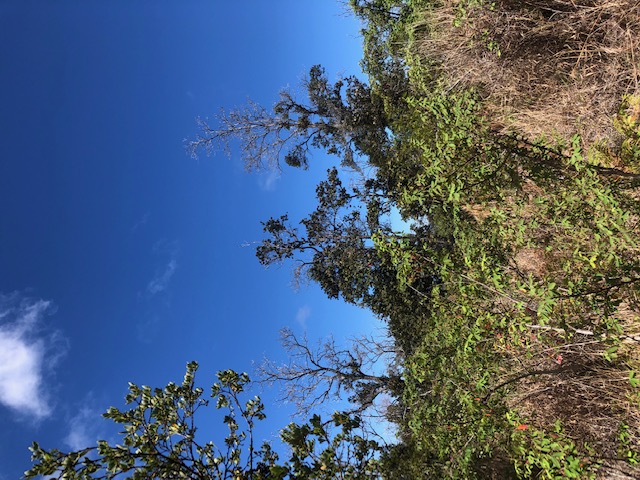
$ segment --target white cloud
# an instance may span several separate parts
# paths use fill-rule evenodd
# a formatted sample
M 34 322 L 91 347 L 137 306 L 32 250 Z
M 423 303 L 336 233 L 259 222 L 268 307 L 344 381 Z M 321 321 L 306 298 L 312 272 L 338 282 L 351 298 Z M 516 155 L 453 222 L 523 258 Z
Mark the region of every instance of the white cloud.
M 179 247 L 177 241 L 171 242 L 164 240 L 159 240 L 153 247 L 153 253 L 157 255 L 168 256 L 169 258 L 168 262 L 164 266 L 164 267 L 158 270 L 152 280 L 147 284 L 146 291 L 149 296 L 153 296 L 166 290 L 178 266 L 177 260 L 179 252 Z
M 304 305 L 304 306 L 299 308 L 296 314 L 296 318 L 295 319 L 298 324 L 304 329 L 307 329 L 306 320 L 310 317 L 311 313 L 311 309 L 308 305 Z
M 60 338 L 55 335 L 43 336 L 40 327 L 42 317 L 51 309 L 51 301 L 25 299 L 16 294 L 8 295 L 0 295 L 0 366 L 0 404 L 22 414 L 30 415 L 38 419 L 48 416 L 53 411 L 44 383 L 45 365 L 51 366 L 59 358 L 50 355 L 54 343 L 59 343 Z
M 160 322 L 160 318 L 156 315 L 152 315 L 144 319 L 140 319 L 137 324 L 137 336 L 138 340 L 144 343 L 150 343 L 157 338 L 159 332 L 161 327 Z
M 146 212 L 133 226 L 131 230 L 134 232 L 146 225 L 150 217 L 150 213 Z
M 258 183 L 260 187 L 263 191 L 274 191 L 279 180 L 281 176 L 279 171 L 275 169 L 271 169 L 263 173 L 261 172 L 258 177 Z
M 64 443 L 72 450 L 77 451 L 95 445 L 100 436 L 102 419 L 101 414 L 98 410 L 84 406 L 77 414 L 68 421 L 68 433 L 64 439 Z
M 172 258 L 161 272 L 157 273 L 155 277 L 148 283 L 147 287 L 147 291 L 150 295 L 154 295 L 163 291 L 167 288 L 169 283 L 177 268 L 177 262 L 175 258 Z

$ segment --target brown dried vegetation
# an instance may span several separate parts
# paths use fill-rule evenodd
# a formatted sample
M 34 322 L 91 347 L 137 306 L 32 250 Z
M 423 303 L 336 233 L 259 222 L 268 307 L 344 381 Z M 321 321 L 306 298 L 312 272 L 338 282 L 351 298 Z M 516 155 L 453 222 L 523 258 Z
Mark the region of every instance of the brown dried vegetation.
M 534 138 L 544 135 L 568 139 L 575 134 L 581 134 L 585 146 L 599 143 L 610 146 L 620 139 L 611 125 L 624 94 L 638 94 L 640 81 L 640 0 L 499 0 L 493 1 L 445 0 L 429 11 L 425 20 L 429 32 L 418 44 L 422 54 L 439 60 L 452 89 L 458 86 L 475 86 L 484 97 L 485 113 L 497 130 L 518 132 Z
M 557 429 L 578 447 L 592 473 L 599 467 L 598 478 L 640 478 L 640 363 L 640 217 L 638 173 L 640 169 L 640 0 L 441 0 L 430 4 L 420 25 L 415 25 L 413 51 L 436 66 L 446 93 L 466 92 L 470 87 L 480 95 L 482 126 L 489 125 L 488 133 L 504 142 L 508 167 L 516 180 L 504 182 L 498 195 L 495 190 L 500 181 L 489 177 L 485 191 L 479 181 L 462 194 L 461 207 L 483 246 L 499 244 L 498 273 L 477 278 L 460 275 L 484 292 L 473 306 L 499 321 L 490 338 L 499 362 L 491 391 L 504 393 L 507 405 L 532 427 L 556 437 Z M 588 166 L 591 177 L 573 167 L 573 154 Z M 540 137 L 555 149 L 534 150 Z M 573 136 L 579 135 L 583 144 L 569 147 Z M 493 251 L 475 246 L 469 251 Z M 454 163 L 456 173 L 465 167 Z

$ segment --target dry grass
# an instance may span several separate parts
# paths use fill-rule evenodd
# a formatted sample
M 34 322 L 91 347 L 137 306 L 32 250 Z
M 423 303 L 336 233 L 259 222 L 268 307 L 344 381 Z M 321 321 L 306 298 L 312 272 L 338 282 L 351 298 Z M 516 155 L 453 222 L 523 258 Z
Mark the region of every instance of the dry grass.
M 543 248 L 523 248 L 516 253 L 513 259 L 515 266 L 523 275 L 527 276 L 530 274 L 537 278 L 542 278 L 547 270 L 547 262 L 545 253 Z
M 509 384 L 513 387 L 506 404 L 533 425 L 547 432 L 553 432 L 555 422 L 560 421 L 565 435 L 574 441 L 582 452 L 593 452 L 587 456 L 601 463 L 597 478 L 607 479 L 640 478 L 640 467 L 628 464 L 624 459 L 626 452 L 620 440 L 621 426 L 628 425 L 628 448 L 640 452 L 640 388 L 632 384 L 629 373 L 640 371 L 640 308 L 637 288 L 631 286 L 618 293 L 624 299 L 610 315 L 619 327 L 620 331 L 610 330 L 604 325 L 605 312 L 589 308 L 589 303 L 570 298 L 560 298 L 544 322 L 537 318 L 535 300 L 526 301 L 521 292 L 516 290 L 510 294 L 511 302 L 500 298 L 495 301 L 496 310 L 512 319 L 518 319 L 524 326 L 520 334 L 516 334 L 498 350 L 505 360 L 502 378 L 495 379 L 497 384 Z M 550 272 L 550 267 L 554 260 L 543 249 L 526 247 L 513 253 L 513 275 L 532 275 L 542 283 L 550 281 L 555 272 Z M 515 299 L 528 303 L 524 315 L 515 308 Z M 618 350 L 606 352 L 615 345 Z
M 522 376 L 508 400 L 509 407 L 515 410 L 532 425 L 552 433 L 555 421 L 560 420 L 563 427 L 563 434 L 572 439 L 584 452 L 591 448 L 594 453 L 593 459 L 600 459 L 603 466 L 597 478 L 638 478 L 639 468 L 626 464 L 619 437 L 622 424 L 628 425 L 629 447 L 637 451 L 640 449 L 640 413 L 638 406 L 640 391 L 632 386 L 629 380 L 629 370 L 639 367 L 638 342 L 633 339 L 638 323 L 638 313 L 633 315 L 627 309 L 623 325 L 624 337 L 630 340 L 618 349 L 618 357 L 607 361 L 603 354 L 610 345 L 606 340 L 593 335 L 574 333 L 570 335 L 553 328 L 546 330 L 531 329 L 520 350 L 510 350 L 511 359 L 508 363 L 503 381 Z
M 487 116 L 497 130 L 516 131 L 534 137 L 545 135 L 568 139 L 576 133 L 582 136 L 585 147 L 598 142 L 607 143 L 617 139 L 611 121 L 620 105 L 622 95 L 640 92 L 640 0 L 503 0 L 479 2 L 464 0 L 444 0 L 441 6 L 427 12 L 428 33 L 418 44 L 422 54 L 439 59 L 452 88 L 459 86 L 476 86 L 484 96 Z M 469 7 L 469 3 L 482 4 Z
M 484 114 L 496 132 L 518 132 L 531 138 L 550 137 L 567 140 L 579 133 L 586 151 L 593 146 L 609 151 L 621 149 L 623 137 L 613 124 L 625 95 L 640 95 L 640 0 L 442 0 L 427 12 L 417 47 L 422 55 L 437 59 L 449 88 L 474 87 L 482 94 Z M 620 425 L 629 425 L 629 447 L 640 452 L 640 388 L 632 386 L 630 371 L 640 371 L 640 291 L 634 284 L 615 291 L 622 304 L 603 311 L 580 299 L 558 300 L 544 324 L 538 325 L 534 298 L 528 303 L 517 290 L 494 301 L 495 312 L 525 323 L 522 336 L 496 352 L 505 359 L 503 378 L 496 379 L 497 385 L 505 382 L 514 387 L 508 405 L 539 428 L 552 433 L 554 423 L 560 419 L 565 432 L 584 452 L 591 448 L 602 463 L 598 478 L 640 478 L 640 469 L 621 460 Z M 589 246 L 592 233 L 588 229 L 565 231 L 535 220 L 535 200 L 546 195 L 539 186 L 527 180 L 518 194 L 497 206 L 510 217 L 518 217 L 538 226 L 527 232 L 526 243 L 514 250 L 508 273 L 514 280 L 531 277 L 536 281 L 565 285 L 564 264 L 571 259 L 576 245 Z M 493 202 L 466 205 L 465 211 L 480 225 L 490 221 Z M 640 113 L 640 101 L 621 112 L 626 122 L 636 129 Z M 626 225 L 628 234 L 637 239 L 640 222 L 634 212 Z M 619 340 L 613 338 L 615 330 L 604 324 L 613 318 L 620 327 Z M 514 308 L 517 299 L 527 304 L 525 315 Z M 620 257 L 637 257 L 637 252 L 632 248 Z M 628 202 L 635 203 L 639 194 L 631 191 Z M 614 344 L 618 344 L 617 352 L 606 352 Z

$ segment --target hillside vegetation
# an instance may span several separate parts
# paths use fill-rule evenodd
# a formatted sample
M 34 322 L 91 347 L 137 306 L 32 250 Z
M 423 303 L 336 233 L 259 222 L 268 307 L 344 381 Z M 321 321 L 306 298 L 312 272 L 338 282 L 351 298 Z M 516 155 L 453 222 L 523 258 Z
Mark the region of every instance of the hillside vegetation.
M 407 218 L 427 217 L 436 231 L 450 240 L 448 249 L 414 248 L 401 242 L 381 242 L 378 247 L 392 253 L 401 280 L 410 290 L 417 271 L 433 271 L 440 281 L 430 292 L 425 292 L 420 345 L 406 356 L 401 428 L 417 472 L 428 471 L 432 478 L 589 478 L 637 478 L 640 417 L 638 369 L 640 260 L 638 246 L 640 166 L 639 28 L 640 4 L 635 1 L 578 0 L 486 1 L 446 1 L 437 2 L 415 1 L 399 7 L 385 25 L 370 16 L 368 61 L 374 84 L 380 81 L 381 51 L 405 64 L 409 79 L 406 93 L 392 115 L 396 152 L 379 171 L 395 180 L 397 203 Z M 414 335 L 409 325 L 406 331 L 391 332 L 397 337 Z M 408 164 L 411 174 L 401 174 Z
M 261 264 L 293 263 L 295 279 L 315 281 L 327 295 L 366 308 L 386 322 L 388 338 L 361 337 L 345 347 L 332 339 L 315 345 L 289 331 L 283 332 L 283 346 L 292 356 L 289 364 L 264 363 L 259 372 L 264 381 L 284 383 L 286 396 L 306 415 L 338 398 L 350 405 L 327 421 L 314 414 L 304 425 L 291 424 L 280 433 L 290 455 L 283 461 L 268 444 L 254 448 L 253 423 L 266 417 L 260 398 L 242 399 L 250 378 L 223 370 L 211 393 L 217 408 L 230 411 L 224 418 L 229 432 L 221 447 L 196 443 L 195 411 L 208 404 L 194 383 L 195 363 L 190 364 L 183 385 L 170 384 L 164 390 L 130 385 L 131 411 L 112 409 L 105 415 L 125 427 L 124 446 L 107 444 L 67 454 L 33 445 L 35 465 L 26 477 L 59 473 L 59 478 L 111 478 L 134 470 L 134 478 L 315 479 L 491 479 L 640 478 L 640 19 L 640 2 L 635 0 L 350 0 L 351 9 L 363 22 L 364 59 L 361 64 L 369 82 L 350 76 L 331 83 L 321 66 L 314 66 L 303 83 L 308 97 L 301 100 L 285 89 L 271 110 L 250 102 L 246 108 L 224 113 L 212 124 L 201 121 L 201 134 L 188 145 L 192 153 L 234 148 L 237 140 L 247 168 L 307 167 L 317 149 L 339 158 L 340 167 L 331 167 L 316 189 L 318 207 L 302 220 L 279 214 L 263 222 L 265 237 L 255 252 Z M 397 443 L 388 446 L 370 436 L 378 413 L 396 427 Z M 395 207 L 412 226 L 409 231 L 394 231 L 388 217 Z M 354 180 L 343 184 L 347 171 Z

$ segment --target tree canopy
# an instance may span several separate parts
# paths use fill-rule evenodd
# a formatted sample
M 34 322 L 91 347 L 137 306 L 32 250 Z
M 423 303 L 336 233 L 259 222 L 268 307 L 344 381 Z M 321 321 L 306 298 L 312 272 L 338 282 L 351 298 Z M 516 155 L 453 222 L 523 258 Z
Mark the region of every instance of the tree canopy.
M 254 436 L 256 422 L 266 419 L 264 406 L 259 397 L 251 397 L 245 393 L 250 384 L 249 375 L 229 370 L 218 372 L 218 382 L 212 385 L 209 397 L 194 383 L 198 363 L 190 362 L 182 384 L 170 383 L 162 389 L 130 384 L 126 402 L 131 407 L 124 410 L 112 407 L 103 416 L 122 427 L 120 443 L 114 444 L 101 440 L 93 447 L 65 453 L 56 449 L 46 450 L 36 443 L 31 446 L 33 465 L 25 474 L 26 479 L 42 477 L 53 479 L 113 479 L 118 478 L 145 479 L 257 480 L 290 479 L 373 479 L 379 477 L 379 466 L 376 456 L 382 449 L 376 442 L 367 439 L 359 430 L 360 422 L 358 417 L 337 413 L 327 422 L 315 414 L 304 424 L 292 423 L 281 431 L 281 440 L 289 448 L 287 460 L 283 461 L 269 443 L 258 444 Z M 197 413 L 211 404 L 222 412 L 227 434 L 219 443 L 202 440 L 198 428 Z
M 388 337 L 376 338 L 370 335 L 352 339 L 347 347 L 339 347 L 333 336 L 315 345 L 310 344 L 306 336 L 297 336 L 289 328 L 281 331 L 283 347 L 290 356 L 288 363 L 280 364 L 267 360 L 258 368 L 262 380 L 270 384 L 276 382 L 283 387 L 284 399 L 295 404 L 299 414 L 307 414 L 332 400 L 346 399 L 354 406 L 345 413 L 352 415 L 385 416 L 387 409 L 375 402 L 385 393 L 389 398 L 397 398 L 402 392 L 402 378 L 398 366 L 403 356 L 398 346 Z
M 284 90 L 271 110 L 251 102 L 244 108 L 221 113 L 213 124 L 203 119 L 199 120 L 201 133 L 187 145 L 193 156 L 203 149 L 208 154 L 222 147 L 230 152 L 231 141 L 235 140 L 239 142 L 245 164 L 249 170 L 267 166 L 280 168 L 282 160 L 289 166 L 306 168 L 313 149 L 321 149 L 330 154 L 338 156 L 343 166 L 354 169 L 358 169 L 358 155 L 365 155 L 371 158 L 385 153 L 388 148 L 389 140 L 386 129 L 388 125 L 382 100 L 366 84 L 353 75 L 330 84 L 322 66 L 314 65 L 303 83 L 307 93 L 307 103 L 297 100 L 290 91 Z
M 182 387 L 171 384 L 162 391 L 131 385 L 130 410 L 111 409 L 105 416 L 124 426 L 122 446 L 106 443 L 69 454 L 33 446 L 35 464 L 26 476 L 56 475 L 60 478 L 111 478 L 123 473 L 160 478 L 594 478 L 602 473 L 637 478 L 640 461 L 640 357 L 638 353 L 640 310 L 640 119 L 640 95 L 627 93 L 600 121 L 609 125 L 605 140 L 589 143 L 577 131 L 564 138 L 561 131 L 540 132 L 520 120 L 536 117 L 528 107 L 541 105 L 526 85 L 512 84 L 511 77 L 530 78 L 545 60 L 571 69 L 541 80 L 558 92 L 595 75 L 594 59 L 618 52 L 637 52 L 638 44 L 626 41 L 630 23 L 640 25 L 640 14 L 633 2 L 521 2 L 398 0 L 349 0 L 354 11 L 364 22 L 365 57 L 362 64 L 369 82 L 351 76 L 330 84 L 322 67 L 313 67 L 304 83 L 307 99 L 302 102 L 285 90 L 271 110 L 250 103 L 247 108 L 223 113 L 214 125 L 201 121 L 201 135 L 188 145 L 192 153 L 226 147 L 238 139 L 246 167 L 306 167 L 315 148 L 338 157 L 342 168 L 363 173 L 358 187 L 345 187 L 335 166 L 316 188 L 317 207 L 297 223 L 286 214 L 265 220 L 256 256 L 263 266 L 292 261 L 296 278 L 317 282 L 327 296 L 367 308 L 387 322 L 390 341 L 379 343 L 366 336 L 343 349 L 331 339 L 314 347 L 304 337 L 284 332 L 284 347 L 293 357 L 283 364 L 268 362 L 261 368 L 264 380 L 284 382 L 286 393 L 307 413 L 326 401 L 345 394 L 354 407 L 324 422 L 315 414 L 303 425 L 291 424 L 282 431 L 282 441 L 292 449 L 284 462 L 268 444 L 258 448 L 252 434 L 255 422 L 265 417 L 260 399 L 240 400 L 249 377 L 230 371 L 222 372 L 211 394 L 218 408 L 225 409 L 228 434 L 220 445 L 196 443 L 193 415 L 208 402 L 192 382 L 196 364 L 190 364 Z M 383 448 L 365 438 L 360 418 L 384 392 L 395 400 L 387 415 L 397 426 L 397 445 Z M 392 205 L 416 222 L 410 231 L 395 232 L 386 220 Z M 544 41 L 524 46 L 522 38 L 556 32 L 556 20 L 563 26 L 556 53 Z M 473 79 L 476 66 L 502 85 L 497 90 Z M 561 101 L 545 110 L 556 124 L 568 116 Z M 636 67 L 617 73 L 628 85 L 639 85 Z M 570 103 L 583 101 L 590 88 L 567 93 Z M 372 367 L 385 355 L 393 358 L 381 373 Z M 607 73 L 629 64 L 626 58 L 607 64 Z M 591 57 L 588 69 L 575 60 L 575 52 Z M 605 41 L 607 26 L 615 32 L 615 48 Z M 510 58 L 503 57 L 499 40 L 506 39 Z M 508 104 L 513 91 L 522 104 Z M 593 51 L 583 47 L 589 42 L 600 42 Z
M 375 284 L 378 277 L 385 274 L 384 268 L 371 242 L 374 231 L 371 227 L 390 228 L 367 221 L 357 201 L 357 196 L 346 189 L 339 178 L 337 168 L 329 169 L 327 180 L 320 182 L 316 190 L 318 205 L 315 211 L 300 221 L 301 230 L 290 223 L 287 215 L 269 219 L 263 223 L 265 233 L 269 235 L 257 248 L 256 254 L 260 262 L 265 266 L 293 258 L 297 262 L 296 273 L 298 277 L 305 276 L 318 283 L 330 298 L 336 298 L 340 296 L 349 303 L 367 304 L 375 293 Z
M 318 283 L 329 298 L 341 298 L 347 302 L 371 309 L 376 314 L 387 318 L 395 316 L 397 309 L 409 304 L 414 311 L 423 301 L 437 279 L 432 275 L 427 262 L 414 276 L 412 282 L 424 295 L 418 299 L 414 292 L 408 292 L 398 283 L 397 270 L 391 258 L 376 246 L 376 242 L 391 241 L 424 248 L 428 245 L 433 248 L 442 248 L 446 244 L 426 225 L 407 232 L 394 232 L 387 218 L 391 202 L 375 179 L 365 182 L 363 187 L 349 191 L 341 182 L 336 168 L 328 169 L 327 179 L 319 183 L 316 192 L 318 206 L 313 212 L 299 222 L 300 228 L 290 222 L 287 214 L 263 222 L 264 232 L 269 234 L 256 249 L 258 260 L 266 266 L 288 260 L 295 262 L 294 274 L 296 279 L 308 279 Z

